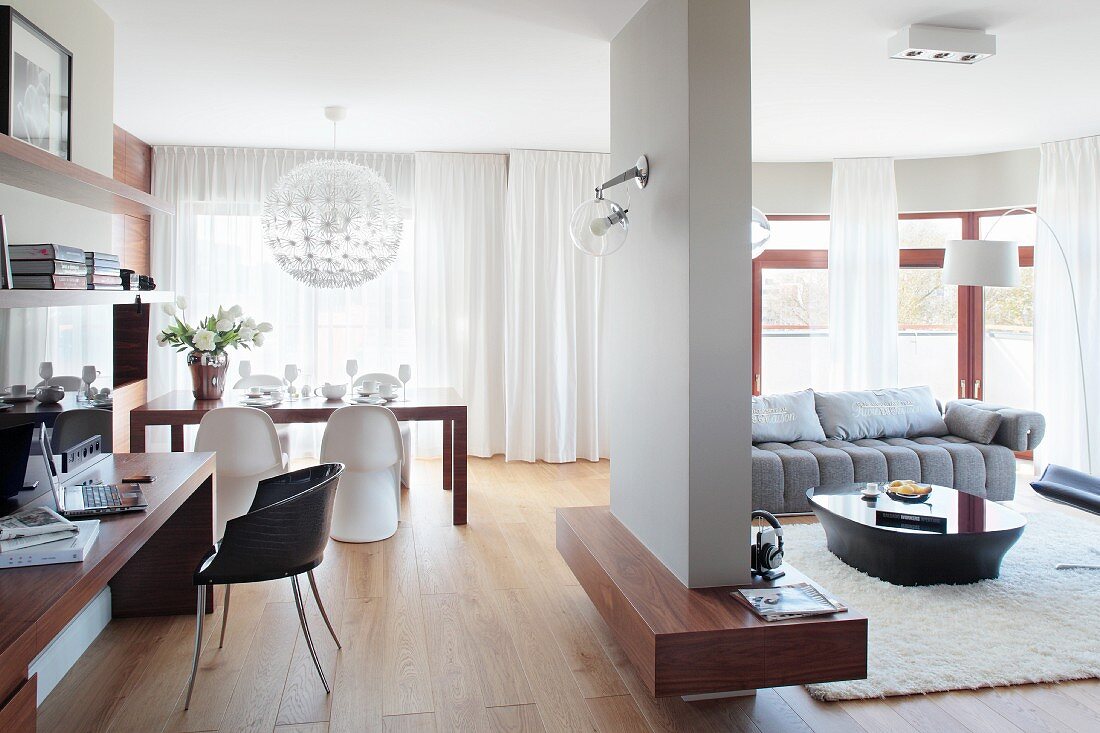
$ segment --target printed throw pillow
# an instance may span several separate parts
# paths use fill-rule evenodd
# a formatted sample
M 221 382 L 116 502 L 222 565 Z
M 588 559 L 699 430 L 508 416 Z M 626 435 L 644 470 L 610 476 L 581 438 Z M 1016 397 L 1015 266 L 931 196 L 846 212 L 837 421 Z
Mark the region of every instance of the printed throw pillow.
M 811 441 L 820 442 L 826 439 L 817 415 L 813 389 L 808 389 L 798 392 L 752 397 L 752 443 Z
M 825 434 L 831 439 L 850 441 L 872 438 L 943 436 L 949 433 L 930 388 L 924 386 L 874 390 L 815 393 L 816 409 Z

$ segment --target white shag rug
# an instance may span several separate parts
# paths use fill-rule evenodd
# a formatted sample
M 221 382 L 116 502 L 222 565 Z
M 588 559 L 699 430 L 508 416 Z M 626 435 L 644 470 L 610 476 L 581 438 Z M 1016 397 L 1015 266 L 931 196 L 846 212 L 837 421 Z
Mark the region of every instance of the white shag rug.
M 1099 563 L 1100 531 L 1095 523 L 1053 514 L 1030 514 L 1023 536 L 1004 558 L 1000 578 L 969 585 L 895 586 L 851 568 L 828 551 L 823 528 L 818 524 L 784 526 L 786 560 L 868 618 L 868 675 L 867 679 L 807 685 L 810 694 L 820 700 L 846 700 L 1020 684 L 1100 677 L 1100 570 L 1055 570 L 1057 562 Z

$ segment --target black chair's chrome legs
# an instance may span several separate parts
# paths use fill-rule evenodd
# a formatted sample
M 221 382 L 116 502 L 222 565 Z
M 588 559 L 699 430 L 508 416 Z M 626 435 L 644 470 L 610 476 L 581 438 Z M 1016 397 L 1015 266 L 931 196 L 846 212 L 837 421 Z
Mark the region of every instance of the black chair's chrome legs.
M 291 579 L 295 603 L 303 633 L 304 638 L 324 687 L 327 693 L 332 692 L 323 671 L 308 627 L 301 593 L 297 576 L 292 576 Z
M 313 571 L 309 570 L 307 573 L 309 582 L 315 599 L 323 619 L 338 649 L 342 649 L 342 645 L 335 632 L 321 599 Z
M 223 615 L 219 643 L 219 648 L 223 648 L 230 600 L 231 584 L 226 584 L 223 605 Z
M 201 648 L 207 589 L 206 585 L 197 585 L 197 601 L 196 630 L 193 662 L 184 709 L 189 709 L 189 706 L 197 673 L 197 670 Z

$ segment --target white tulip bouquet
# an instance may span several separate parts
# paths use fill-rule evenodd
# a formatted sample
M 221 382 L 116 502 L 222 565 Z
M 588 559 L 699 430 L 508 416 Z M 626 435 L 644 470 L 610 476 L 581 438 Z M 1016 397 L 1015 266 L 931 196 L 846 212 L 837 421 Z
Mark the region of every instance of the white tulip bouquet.
M 229 308 L 219 307 L 217 313 L 201 319 L 193 326 L 185 322 L 187 302 L 183 296 L 177 296 L 175 303 L 166 303 L 163 307 L 165 314 L 174 319 L 174 323 L 158 333 L 156 339 L 158 346 L 176 348 L 178 352 L 193 351 L 221 354 L 231 347 L 249 349 L 263 345 L 266 334 L 274 330 L 270 322 L 257 322 L 252 318 L 244 318 L 242 309 L 238 304 Z

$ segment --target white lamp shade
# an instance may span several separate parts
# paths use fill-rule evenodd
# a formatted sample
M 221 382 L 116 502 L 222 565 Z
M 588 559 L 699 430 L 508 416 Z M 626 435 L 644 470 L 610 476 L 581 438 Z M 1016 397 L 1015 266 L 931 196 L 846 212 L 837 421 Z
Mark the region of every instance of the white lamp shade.
M 1017 286 L 1020 281 L 1018 243 L 1011 241 L 977 240 L 949 240 L 946 245 L 942 281 L 946 285 L 1005 287 Z

